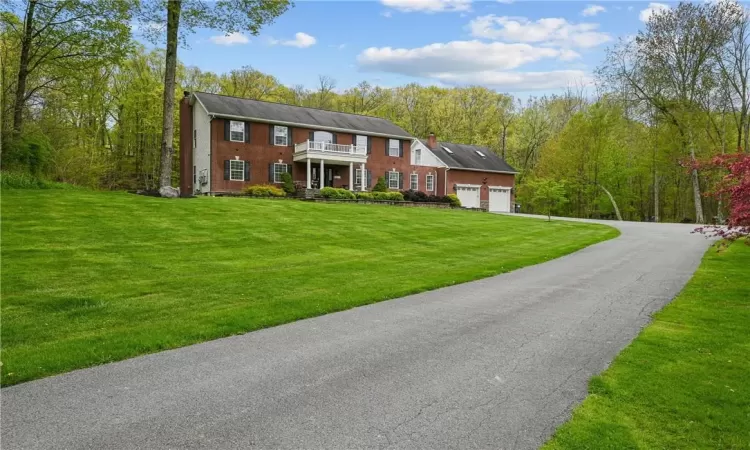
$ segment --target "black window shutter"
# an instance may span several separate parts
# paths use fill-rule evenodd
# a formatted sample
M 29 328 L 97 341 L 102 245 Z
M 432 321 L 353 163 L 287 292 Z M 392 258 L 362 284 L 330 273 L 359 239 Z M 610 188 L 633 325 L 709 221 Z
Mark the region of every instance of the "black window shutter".
M 314 141 L 314 131 L 309 131 L 308 139 L 311 141 Z
M 385 173 L 385 181 L 386 187 L 390 189 L 390 173 L 391 172 L 387 171 Z
M 224 121 L 224 140 L 229 141 L 230 139 L 230 120 L 226 119 Z
M 224 163 L 224 180 L 229 180 L 230 178 L 230 162 L 229 160 L 225 160 Z
M 389 154 L 389 148 L 390 140 L 389 139 L 385 139 L 385 153 L 387 157 Z
M 403 181 L 404 177 L 402 172 L 400 172 L 398 173 L 399 181 L 399 189 L 403 189 Z
M 292 173 L 293 164 L 288 164 L 286 165 L 287 169 L 287 171 L 291 176 L 293 172 Z
M 293 140 L 293 128 L 291 127 L 287 127 L 287 142 L 288 146 L 292 146 L 294 145 Z
M 403 157 L 404 155 L 404 142 L 405 141 L 401 140 L 399 142 L 399 157 Z
M 244 122 L 245 136 L 245 141 L 246 143 L 250 143 L 250 122 Z
M 274 181 L 274 163 L 270 163 L 269 166 L 269 182 L 273 183 Z
M 366 180 L 367 186 L 366 184 L 366 189 L 368 189 L 371 187 L 372 183 L 372 175 L 371 171 L 366 169 Z
M 331 133 L 332 135 L 332 143 L 335 144 L 337 143 L 337 134 L 335 133 Z
M 367 147 L 367 154 L 371 154 L 372 150 L 372 141 L 371 137 L 367 136 L 366 135 Z
M 274 126 L 273 124 L 269 124 L 269 144 L 274 146 L 275 142 L 274 130 Z
M 244 181 L 250 181 L 250 162 L 248 161 L 244 161 Z

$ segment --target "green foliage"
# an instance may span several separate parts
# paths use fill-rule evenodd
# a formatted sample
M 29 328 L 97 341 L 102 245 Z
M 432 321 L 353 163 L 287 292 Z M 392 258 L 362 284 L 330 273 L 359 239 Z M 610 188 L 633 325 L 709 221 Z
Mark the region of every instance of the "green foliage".
M 286 196 L 286 192 L 280 188 L 274 185 L 263 184 L 261 185 L 253 185 L 249 186 L 244 189 L 245 194 L 255 197 L 282 197 Z
M 320 192 L 321 197 L 325 198 L 336 199 L 356 199 L 356 195 L 352 192 L 347 189 L 339 188 L 327 187 L 323 187 Z
M 0 172 L 0 186 L 4 189 L 77 189 L 77 186 L 66 183 L 62 183 L 50 181 L 40 178 L 25 172 L 11 171 L 4 171 L 6 170 Z
M 52 151 L 52 147 L 47 137 L 39 131 L 34 132 L 25 132 L 22 136 L 11 141 L 8 146 L 3 155 L 3 168 L 12 170 L 29 172 L 30 174 L 37 175 L 43 174 L 48 167 Z
M 746 419 L 750 400 L 750 359 L 747 354 L 750 340 L 750 279 L 746 272 L 750 264 L 750 246 L 736 242 L 722 251 L 712 248 L 707 251 L 698 270 L 678 296 L 652 318 L 651 322 L 630 345 L 623 350 L 603 373 L 591 380 L 588 398 L 574 410 L 571 420 L 559 428 L 543 450 L 582 449 L 651 449 L 660 448 L 683 449 L 746 449 L 750 443 L 750 422 Z
M 376 184 L 372 189 L 372 192 L 388 192 L 388 188 L 386 184 L 385 177 L 380 176 L 382 177 L 378 177 Z
M 404 201 L 403 195 L 399 192 L 377 192 L 373 191 L 372 194 L 372 199 L 376 200 L 395 201 Z
M 457 195 L 455 194 L 449 194 L 445 197 L 447 197 L 449 203 L 454 207 L 460 207 L 462 206 L 460 201 Z
M 285 172 L 281 174 L 282 183 L 282 187 L 284 191 L 287 195 L 294 195 L 296 192 L 296 188 L 293 181 L 291 174 Z
M 2 275 L 0 311 L 2 318 L 2 382 L 5 386 L 66 371 L 232 335 L 502 273 L 562 255 L 617 235 L 615 229 L 593 224 L 554 222 L 550 225 L 533 219 L 479 214 L 472 215 L 428 208 L 370 208 L 344 203 L 325 204 L 297 201 L 256 201 L 227 197 L 201 197 L 179 202 L 165 202 L 157 198 L 109 192 L 75 191 L 10 190 L 2 192 Z M 334 245 L 321 245 L 321 233 L 335 235 Z M 398 238 L 419 235 L 420 239 Z
M 532 201 L 548 215 L 548 220 L 551 220 L 551 215 L 553 210 L 568 201 L 565 189 L 565 184 L 551 179 L 539 179 L 529 183 L 529 187 L 533 190 L 533 194 Z
M 375 198 L 374 197 L 373 193 L 367 192 L 358 192 L 356 195 L 357 199 L 364 200 L 372 200 Z

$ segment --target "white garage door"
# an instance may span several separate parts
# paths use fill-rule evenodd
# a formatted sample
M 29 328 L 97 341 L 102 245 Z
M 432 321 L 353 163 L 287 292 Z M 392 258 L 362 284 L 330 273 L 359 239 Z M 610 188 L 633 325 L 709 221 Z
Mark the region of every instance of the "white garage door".
M 480 193 L 479 186 L 465 185 L 456 185 L 456 192 L 457 196 L 461 202 L 462 207 L 471 208 L 480 208 Z
M 489 211 L 496 212 L 511 212 L 511 207 L 510 202 L 511 196 L 510 194 L 511 188 L 507 187 L 489 187 Z

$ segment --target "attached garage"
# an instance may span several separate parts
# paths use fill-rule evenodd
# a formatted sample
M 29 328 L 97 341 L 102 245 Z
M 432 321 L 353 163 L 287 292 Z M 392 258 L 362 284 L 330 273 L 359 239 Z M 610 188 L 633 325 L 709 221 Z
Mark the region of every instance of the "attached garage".
M 480 185 L 465 185 L 467 184 L 460 185 L 456 184 L 456 194 L 461 203 L 462 207 L 469 208 L 480 208 Z
M 489 186 L 489 211 L 494 212 L 511 212 L 511 187 L 493 186 Z

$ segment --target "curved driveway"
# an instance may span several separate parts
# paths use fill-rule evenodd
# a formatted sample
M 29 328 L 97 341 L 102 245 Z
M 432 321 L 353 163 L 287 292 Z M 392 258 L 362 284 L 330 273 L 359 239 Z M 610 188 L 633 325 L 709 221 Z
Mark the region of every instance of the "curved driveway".
M 534 448 L 542 444 L 585 396 L 589 377 L 602 371 L 617 353 L 634 338 L 653 312 L 661 308 L 678 293 L 697 267 L 710 241 L 691 233 L 692 225 L 608 222 L 622 230 L 622 236 L 553 261 L 481 280 L 241 335 L 22 384 L 2 390 L 2 446 L 9 449 L 56 448 L 299 448 L 314 449 L 363 448 Z

